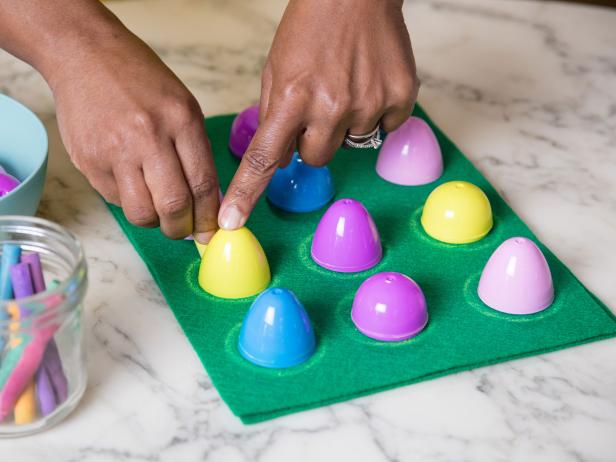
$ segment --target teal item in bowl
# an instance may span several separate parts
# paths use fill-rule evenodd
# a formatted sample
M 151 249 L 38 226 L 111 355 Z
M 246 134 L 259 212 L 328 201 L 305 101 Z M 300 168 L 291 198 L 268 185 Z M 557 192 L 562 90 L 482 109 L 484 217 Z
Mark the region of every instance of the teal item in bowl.
M 18 179 L 22 183 L 5 196 L 0 197 L 0 215 L 34 215 L 37 209 L 41 198 L 45 180 L 47 165 L 48 143 L 47 133 L 40 119 L 30 110 L 20 103 L 0 93 L 0 165 L 11 175 Z

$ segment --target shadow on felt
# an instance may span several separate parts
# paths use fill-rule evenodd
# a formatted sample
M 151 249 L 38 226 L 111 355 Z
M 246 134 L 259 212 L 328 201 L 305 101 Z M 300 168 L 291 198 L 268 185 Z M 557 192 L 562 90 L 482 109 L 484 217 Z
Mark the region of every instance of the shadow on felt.
M 397 208 L 397 212 L 387 209 L 381 208 L 372 212 L 372 216 L 380 235 L 384 249 L 384 253 L 387 253 L 387 248 L 390 243 L 398 243 L 403 242 L 407 239 L 405 235 L 409 233 L 408 226 L 409 217 L 413 216 L 413 209 L 411 207 Z
M 266 252 L 272 278 L 273 281 L 276 281 L 280 271 L 280 267 L 285 253 L 286 246 L 274 243 L 270 243 L 267 247 Z

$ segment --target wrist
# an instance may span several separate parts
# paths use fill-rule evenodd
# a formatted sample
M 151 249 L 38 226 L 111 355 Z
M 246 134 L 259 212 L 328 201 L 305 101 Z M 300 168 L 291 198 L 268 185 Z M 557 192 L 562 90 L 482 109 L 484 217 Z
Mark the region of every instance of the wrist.
M 381 13 L 384 15 L 393 14 L 397 14 L 402 15 L 402 7 L 405 0 L 289 0 L 287 7 L 287 11 L 300 11 L 304 14 L 315 16 L 326 15 L 324 16 L 334 15 L 348 17 L 346 18 L 377 15 Z
M 389 7 L 394 8 L 401 9 L 404 3 L 404 0 L 316 0 L 317 3 L 328 3 L 332 4 L 336 6 L 341 6 L 351 8 L 356 8 L 363 5 L 368 6 L 372 6 L 378 8 Z M 288 3 L 299 1 L 306 1 L 304 0 L 292 0 Z
M 79 70 L 79 60 L 97 55 L 97 51 L 116 43 L 121 39 L 132 35 L 113 14 L 97 0 L 81 0 L 77 2 L 66 0 L 21 0 L 17 2 L 1 2 L 3 10 L 0 16 L 0 47 L 35 67 L 50 84 L 56 80 L 56 75 L 61 73 L 63 68 L 70 67 Z
M 86 70 L 87 64 L 94 58 L 99 58 L 105 54 L 105 50 L 111 50 L 116 47 L 131 34 L 118 20 L 112 21 L 103 19 L 95 21 L 89 21 L 86 28 L 81 22 L 73 24 L 68 28 L 62 31 L 47 31 L 47 41 L 51 46 L 44 46 L 37 49 L 31 64 L 41 73 L 53 91 L 67 73 L 81 73 Z

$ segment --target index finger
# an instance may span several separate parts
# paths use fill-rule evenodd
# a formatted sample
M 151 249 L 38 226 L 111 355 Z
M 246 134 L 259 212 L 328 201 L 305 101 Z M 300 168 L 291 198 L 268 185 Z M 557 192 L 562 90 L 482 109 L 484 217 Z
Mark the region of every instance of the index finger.
M 267 186 L 276 169 L 295 141 L 300 127 L 300 120 L 295 114 L 273 117 L 270 113 L 257 130 L 242 160 L 224 197 L 218 219 L 220 228 L 230 230 L 238 229 L 245 224 L 258 199 Z

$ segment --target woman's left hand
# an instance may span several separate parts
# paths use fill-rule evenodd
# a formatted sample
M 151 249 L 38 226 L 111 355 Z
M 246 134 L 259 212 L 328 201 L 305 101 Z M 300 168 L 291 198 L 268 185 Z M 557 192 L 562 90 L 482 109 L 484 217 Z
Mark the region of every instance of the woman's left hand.
M 322 166 L 329 162 L 347 134 L 360 135 L 370 133 L 379 123 L 386 132 L 394 130 L 410 116 L 419 88 L 410 40 L 401 10 L 403 0 L 291 0 L 278 27 L 263 73 L 260 106 L 260 125 L 225 196 L 219 215 L 219 225 L 226 229 L 235 229 L 244 225 L 256 202 L 277 168 L 288 163 L 294 149 L 299 151 L 303 160 L 309 165 Z

